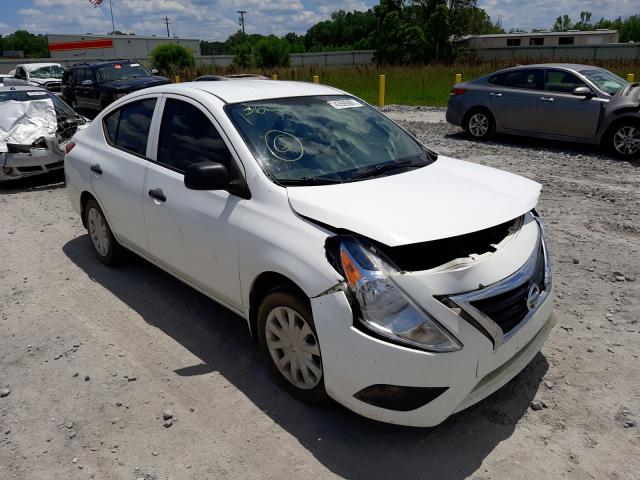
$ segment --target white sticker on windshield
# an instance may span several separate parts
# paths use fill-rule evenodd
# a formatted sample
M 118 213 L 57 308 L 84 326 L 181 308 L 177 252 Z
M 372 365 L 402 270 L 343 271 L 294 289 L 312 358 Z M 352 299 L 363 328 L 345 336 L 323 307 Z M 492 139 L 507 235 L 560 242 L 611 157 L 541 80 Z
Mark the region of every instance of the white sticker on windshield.
M 361 107 L 364 105 L 353 99 L 347 99 L 345 100 L 333 100 L 326 102 L 335 108 L 337 109 L 341 109 Z
M 36 97 L 37 96 L 45 96 L 49 93 L 42 91 L 30 91 L 26 92 L 28 96 Z
M 141 65 L 138 63 L 134 63 L 130 64 L 130 67 L 138 67 Z

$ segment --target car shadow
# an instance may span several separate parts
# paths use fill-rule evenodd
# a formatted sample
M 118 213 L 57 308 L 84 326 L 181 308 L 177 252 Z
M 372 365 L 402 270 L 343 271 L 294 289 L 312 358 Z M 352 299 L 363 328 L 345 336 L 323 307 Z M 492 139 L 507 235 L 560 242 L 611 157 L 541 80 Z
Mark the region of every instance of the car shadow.
M 472 138 L 462 130 L 458 130 L 452 133 L 444 134 L 447 138 L 474 143 L 481 145 L 486 144 L 497 144 L 519 148 L 523 148 L 541 150 L 546 150 L 550 152 L 560 152 L 572 155 L 576 154 L 593 156 L 604 159 L 615 160 L 620 160 L 607 152 L 603 147 L 596 145 L 530 137 L 504 134 L 496 134 L 490 141 L 480 141 Z
M 427 429 L 400 427 L 376 422 L 359 416 L 335 403 L 324 406 L 309 406 L 290 397 L 270 375 L 258 346 L 249 336 L 246 321 L 139 257 L 133 256 L 120 268 L 109 268 L 98 262 L 93 253 L 88 236 L 84 235 L 68 242 L 63 248 L 64 253 L 93 280 L 100 284 L 129 306 L 149 324 L 161 330 L 194 354 L 201 362 L 174 371 L 177 376 L 205 375 L 217 371 L 237 388 L 261 410 L 292 435 L 327 468 L 335 474 L 349 479 L 404 478 L 427 478 L 461 479 L 469 476 L 479 469 L 484 459 L 498 444 L 511 436 L 517 423 L 527 410 L 548 368 L 546 358 L 541 353 L 510 383 L 479 404 L 453 416 L 438 427 Z
M 52 171 L 39 175 L 35 175 L 27 177 L 4 181 L 0 182 L 0 195 L 7 194 L 14 194 L 27 191 L 50 190 L 57 189 L 65 187 L 64 179 L 64 173 L 62 169 L 58 170 Z

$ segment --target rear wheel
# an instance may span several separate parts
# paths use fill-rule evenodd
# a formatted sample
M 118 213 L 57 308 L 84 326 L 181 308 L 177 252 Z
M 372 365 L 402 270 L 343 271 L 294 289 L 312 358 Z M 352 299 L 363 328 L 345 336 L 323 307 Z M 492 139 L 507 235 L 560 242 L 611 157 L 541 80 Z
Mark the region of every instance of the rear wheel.
M 114 236 L 98 203 L 93 199 L 89 199 L 84 207 L 85 222 L 94 250 L 97 255 L 99 260 L 106 265 L 113 265 L 118 263 L 122 258 L 124 254 L 124 249 L 117 241 Z
M 471 138 L 483 141 L 491 138 L 495 132 L 495 121 L 492 114 L 488 110 L 482 109 L 472 109 L 467 115 L 463 127 Z
M 308 403 L 323 403 L 329 399 L 325 389 L 321 353 L 308 301 L 286 289 L 275 289 L 267 295 L 261 304 L 258 313 L 258 330 L 261 346 L 269 362 L 272 372 L 281 382 L 288 391 L 296 397 Z
M 612 128 L 608 137 L 608 147 L 615 156 L 624 159 L 634 159 L 640 157 L 640 122 L 628 121 L 623 121 Z

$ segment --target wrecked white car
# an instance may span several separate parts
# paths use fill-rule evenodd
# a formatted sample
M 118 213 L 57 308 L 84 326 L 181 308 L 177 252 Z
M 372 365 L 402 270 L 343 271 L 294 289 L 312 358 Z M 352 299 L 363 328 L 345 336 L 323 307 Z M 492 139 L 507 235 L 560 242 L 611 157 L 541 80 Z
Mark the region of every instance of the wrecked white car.
M 45 173 L 49 171 L 63 168 L 65 147 L 76 131 L 86 125 L 86 120 L 73 111 L 67 104 L 55 95 L 42 88 L 27 86 L 0 87 L 0 182 Z
M 24 84 L 42 87 L 59 95 L 61 94 L 61 87 L 62 77 L 64 73 L 64 67 L 57 63 L 34 63 L 32 64 L 26 64 L 18 65 L 15 70 L 9 72 L 13 77 L 11 82 L 7 81 L 4 85 L 20 85 Z

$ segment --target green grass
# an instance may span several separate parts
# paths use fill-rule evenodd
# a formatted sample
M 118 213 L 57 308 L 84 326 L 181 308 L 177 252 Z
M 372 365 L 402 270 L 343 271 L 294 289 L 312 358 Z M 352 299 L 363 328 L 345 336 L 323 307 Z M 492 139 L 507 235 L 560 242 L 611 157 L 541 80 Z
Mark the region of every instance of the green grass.
M 455 81 L 455 73 L 461 73 L 463 80 L 471 80 L 499 69 L 511 66 L 510 64 L 486 63 L 480 64 L 424 65 L 398 67 L 388 66 L 367 66 L 316 68 L 309 67 L 299 68 L 280 68 L 268 70 L 209 67 L 202 67 L 181 71 L 181 79 L 190 80 L 202 74 L 258 73 L 268 76 L 276 74 L 280 80 L 312 81 L 313 75 L 319 75 L 320 83 L 333 86 L 351 93 L 374 105 L 378 104 L 379 75 L 384 74 L 386 83 L 385 96 L 385 104 L 421 105 L 430 106 L 446 106 L 451 88 Z M 627 73 L 636 73 L 636 79 L 640 81 L 640 71 L 637 63 L 609 62 L 599 65 L 625 77 Z

